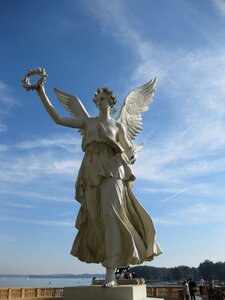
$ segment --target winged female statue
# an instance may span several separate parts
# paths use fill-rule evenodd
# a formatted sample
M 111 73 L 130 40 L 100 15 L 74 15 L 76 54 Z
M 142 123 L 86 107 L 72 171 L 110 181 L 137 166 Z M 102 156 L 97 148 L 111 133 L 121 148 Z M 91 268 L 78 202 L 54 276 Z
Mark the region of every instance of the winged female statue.
M 50 117 L 59 125 L 78 129 L 82 135 L 82 148 L 84 155 L 77 178 L 75 198 L 81 205 L 76 221 L 76 227 L 78 231 L 71 250 L 71 254 L 86 263 L 100 263 L 106 268 L 105 287 L 116 286 L 115 269 L 121 267 L 140 264 L 153 259 L 157 255 L 161 254 L 161 250 L 155 239 L 155 229 L 151 218 L 138 201 L 132 191 L 131 184 L 135 177 L 129 165 L 136 161 L 136 153 L 142 145 L 135 147 L 132 142 L 142 128 L 142 113 L 148 110 L 149 105 L 152 101 L 157 79 L 152 80 L 128 94 L 120 110 L 117 120 L 113 119 L 111 114 L 117 101 L 116 96 L 107 88 L 99 88 L 94 95 L 93 100 L 100 113 L 97 117 L 90 117 L 86 109 L 77 97 L 63 92 L 54 88 L 57 97 L 62 104 L 70 113 L 72 117 L 61 117 L 56 111 L 46 94 L 44 86 L 45 80 L 39 80 L 39 84 L 33 87 L 29 84 L 28 76 L 23 80 L 25 89 L 35 89 Z M 29 77 L 34 73 L 30 72 Z

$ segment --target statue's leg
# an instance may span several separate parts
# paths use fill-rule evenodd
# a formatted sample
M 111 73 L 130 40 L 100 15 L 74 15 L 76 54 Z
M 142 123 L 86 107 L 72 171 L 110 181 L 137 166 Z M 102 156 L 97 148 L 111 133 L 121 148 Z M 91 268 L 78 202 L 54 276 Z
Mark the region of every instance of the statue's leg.
M 110 268 L 106 267 L 106 273 L 105 282 L 103 286 L 106 287 L 110 287 L 117 286 L 117 284 L 115 272 L 115 268 Z

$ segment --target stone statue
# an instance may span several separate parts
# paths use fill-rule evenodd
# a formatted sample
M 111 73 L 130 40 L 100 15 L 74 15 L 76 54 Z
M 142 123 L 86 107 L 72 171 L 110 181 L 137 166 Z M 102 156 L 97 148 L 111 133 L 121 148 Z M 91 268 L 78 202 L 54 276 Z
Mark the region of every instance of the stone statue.
M 71 254 L 86 263 L 101 263 L 106 269 L 105 287 L 116 286 L 115 268 L 140 264 L 145 261 L 149 261 L 162 252 L 155 239 L 155 228 L 150 217 L 138 201 L 132 191 L 131 184 L 136 178 L 128 165 L 135 162 L 138 151 L 143 145 L 134 146 L 132 142 L 142 128 L 142 120 L 141 113 L 148 110 L 148 106 L 152 101 L 156 83 L 155 79 L 136 89 L 127 96 L 120 110 L 118 120 L 113 119 L 111 115 L 117 100 L 112 91 L 107 88 L 99 88 L 94 95 L 93 100 L 100 113 L 97 117 L 90 117 L 80 100 L 75 96 L 63 92 L 54 88 L 57 97 L 62 104 L 70 113 L 73 117 L 63 117 L 59 116 L 46 94 L 44 87 L 47 75 L 44 70 L 39 68 L 28 72 L 23 81 L 24 87 L 28 90 L 32 89 L 36 91 L 49 115 L 54 120 L 56 124 L 77 129 L 82 135 L 82 148 L 84 155 L 76 182 L 76 199 L 81 205 L 76 222 L 77 234 L 72 247 Z M 40 78 L 36 85 L 31 85 L 29 80 L 32 75 L 39 75 Z

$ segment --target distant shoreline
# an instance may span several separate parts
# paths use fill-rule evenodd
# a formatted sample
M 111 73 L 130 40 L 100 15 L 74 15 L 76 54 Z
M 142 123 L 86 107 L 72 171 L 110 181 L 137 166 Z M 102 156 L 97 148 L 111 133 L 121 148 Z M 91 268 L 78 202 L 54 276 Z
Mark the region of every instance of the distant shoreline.
M 36 278 L 94 278 L 92 277 L 100 278 L 104 277 L 104 274 L 50 274 L 44 275 L 28 274 L 22 275 L 24 274 L 0 274 L 0 278 Z

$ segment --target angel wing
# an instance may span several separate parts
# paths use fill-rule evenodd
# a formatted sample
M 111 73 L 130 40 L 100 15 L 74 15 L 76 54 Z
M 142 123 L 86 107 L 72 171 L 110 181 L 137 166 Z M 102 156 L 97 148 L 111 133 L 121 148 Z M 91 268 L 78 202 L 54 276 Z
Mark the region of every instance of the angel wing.
M 141 113 L 147 111 L 151 103 L 152 103 L 156 85 L 156 78 L 151 80 L 147 83 L 129 93 L 124 102 L 120 110 L 118 117 L 118 121 L 123 124 L 127 135 L 127 137 L 130 141 L 136 138 L 138 134 L 142 129 L 142 118 Z
M 88 118 L 89 116 L 88 112 L 87 111 L 82 103 L 79 99 L 78 97 L 63 92 L 56 88 L 54 88 L 54 90 L 58 99 L 60 102 L 73 117 L 77 117 Z M 83 131 L 84 130 L 80 129 L 77 131 L 80 132 L 83 136 Z

